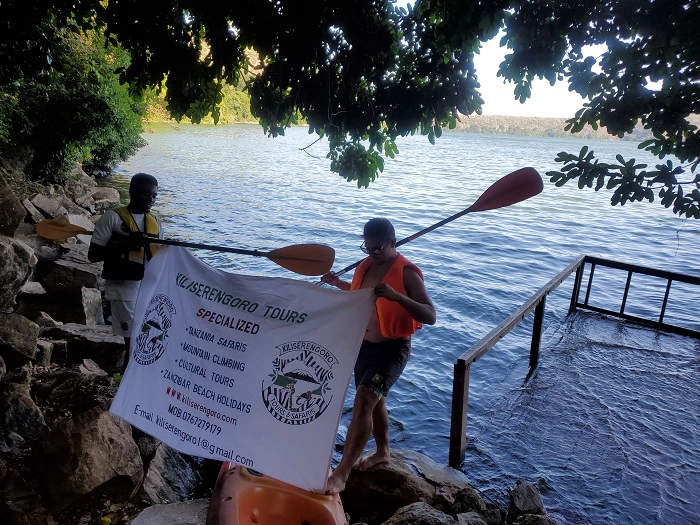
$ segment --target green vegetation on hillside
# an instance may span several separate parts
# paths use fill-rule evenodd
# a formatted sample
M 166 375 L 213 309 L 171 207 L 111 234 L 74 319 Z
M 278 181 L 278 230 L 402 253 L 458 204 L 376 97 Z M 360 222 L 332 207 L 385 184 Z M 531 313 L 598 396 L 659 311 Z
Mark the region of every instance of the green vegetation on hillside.
M 221 124 L 244 123 L 258 123 L 257 119 L 252 114 L 250 108 L 250 96 L 239 88 L 225 84 L 222 88 L 222 101 L 220 105 L 220 111 L 218 119 L 216 123 Z M 148 123 L 163 122 L 176 122 L 168 110 L 166 99 L 167 90 L 165 88 L 160 95 L 153 95 L 147 98 L 146 111 L 143 121 Z M 215 123 L 214 119 L 210 114 L 201 119 L 201 123 L 211 124 Z M 188 123 L 192 121 L 186 116 L 181 119 L 181 122 Z

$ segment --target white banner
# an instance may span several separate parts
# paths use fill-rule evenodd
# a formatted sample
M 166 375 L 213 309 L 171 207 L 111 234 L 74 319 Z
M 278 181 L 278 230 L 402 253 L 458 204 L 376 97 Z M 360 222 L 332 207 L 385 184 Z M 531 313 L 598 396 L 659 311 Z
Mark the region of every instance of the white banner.
M 242 464 L 275 478 L 307 490 L 323 490 L 328 475 L 340 415 L 358 351 L 373 307 L 374 297 L 371 289 L 342 292 L 295 280 L 229 274 L 206 265 L 182 248 L 162 247 L 148 265 L 136 306 L 131 343 L 131 358 L 110 411 L 183 453 Z

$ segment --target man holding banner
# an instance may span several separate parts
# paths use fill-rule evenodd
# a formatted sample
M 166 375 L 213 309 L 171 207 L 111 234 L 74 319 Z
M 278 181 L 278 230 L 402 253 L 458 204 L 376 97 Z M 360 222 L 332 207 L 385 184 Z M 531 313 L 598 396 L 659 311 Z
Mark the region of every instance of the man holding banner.
M 323 282 L 344 290 L 373 289 L 376 300 L 375 307 L 366 329 L 354 370 L 356 389 L 352 418 L 348 430 L 342 459 L 327 481 L 326 493 L 335 494 L 343 491 L 353 465 L 363 452 L 371 434 L 376 442 L 376 452 L 360 462 L 359 468 L 364 470 L 390 459 L 388 434 L 389 424 L 386 399 L 389 390 L 401 374 L 409 358 L 412 334 L 424 324 L 434 325 L 436 318 L 435 308 L 426 290 L 421 270 L 396 251 L 395 231 L 391 222 L 383 218 L 374 218 L 365 224 L 363 233 L 364 241 L 360 249 L 369 256 L 358 266 L 351 283 L 344 282 L 331 272 L 323 276 Z

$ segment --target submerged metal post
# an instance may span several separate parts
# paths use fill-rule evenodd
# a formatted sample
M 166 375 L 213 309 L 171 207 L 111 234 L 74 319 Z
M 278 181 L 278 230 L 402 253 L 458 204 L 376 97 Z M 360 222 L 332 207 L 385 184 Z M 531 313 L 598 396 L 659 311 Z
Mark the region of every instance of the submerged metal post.
M 585 265 L 585 258 L 578 267 L 577 265 L 576 272 L 572 292 L 571 300 L 569 309 L 568 313 L 571 314 L 576 309 L 578 302 L 583 274 L 583 270 Z
M 545 307 L 547 295 L 543 295 L 540 301 L 535 308 L 534 319 L 533 323 L 529 365 L 530 369 L 530 373 L 536 368 L 538 363 L 542 331 Z
M 459 469 L 464 459 L 466 448 L 466 424 L 467 418 L 469 385 L 470 365 L 463 358 L 457 360 L 454 366 L 452 401 L 452 408 L 450 432 L 449 459 L 449 464 L 452 468 Z

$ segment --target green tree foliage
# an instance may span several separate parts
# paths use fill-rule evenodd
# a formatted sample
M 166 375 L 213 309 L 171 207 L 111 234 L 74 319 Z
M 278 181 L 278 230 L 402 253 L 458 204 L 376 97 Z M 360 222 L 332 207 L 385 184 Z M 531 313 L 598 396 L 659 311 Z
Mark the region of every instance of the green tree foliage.
M 417 0 L 405 9 L 388 0 L 208 0 L 36 0 L 37 12 L 51 13 L 58 20 L 73 19 L 80 27 L 90 23 L 104 24 L 107 34 L 131 53 L 132 62 L 119 73 L 136 93 L 151 87 L 166 87 L 167 110 L 177 119 L 185 117 L 196 123 L 209 115 L 217 122 L 225 84 L 244 83 L 251 98 L 251 112 L 271 137 L 284 133 L 285 128 L 303 119 L 312 134 L 328 139 L 331 170 L 365 188 L 382 171 L 385 157 L 397 155 L 396 138 L 418 132 L 434 143 L 444 128 L 454 128 L 459 115 L 480 114 L 482 101 L 472 55 L 502 28 L 506 29 L 502 44 L 511 49 L 498 73 L 514 84 L 514 97 L 527 101 L 534 77 L 566 82 L 588 102 L 567 125 L 570 132 L 601 128 L 616 136 L 631 134 L 639 123 L 653 138 L 640 145 L 660 158 L 653 168 L 626 159 L 604 164 L 588 150 L 578 154 L 561 153 L 557 159 L 564 166 L 548 175 L 558 185 L 577 178 L 579 186 L 614 188 L 613 203 L 656 198 L 679 214 L 700 218 L 699 135 L 688 116 L 699 113 L 700 95 L 700 4 L 686 0 L 627 0 L 565 2 L 550 0 Z M 31 64 L 40 66 L 46 57 L 40 44 L 24 51 Z M 586 57 L 586 45 L 605 44 L 605 50 L 599 57 Z M 259 74 L 249 76 L 254 63 Z
M 623 204 L 628 201 L 654 200 L 657 194 L 662 205 L 673 208 L 674 213 L 700 219 L 700 136 L 696 123 L 700 105 L 700 4 L 696 2 L 669 0 L 661 2 L 651 0 L 602 2 L 590 0 L 576 2 L 525 1 L 513 3 L 514 10 L 505 16 L 506 35 L 501 42 L 513 50 L 500 67 L 499 74 L 515 82 L 515 97 L 528 98 L 534 76 L 553 82 L 567 78 L 571 89 L 588 100 L 566 127 L 576 134 L 586 125 L 605 128 L 610 134 L 622 137 L 631 133 L 639 123 L 653 135 L 638 146 L 659 157 L 659 163 L 651 167 L 617 155 L 617 162 L 607 163 L 596 158 L 594 152 L 585 147 L 577 154 L 562 152 L 555 159 L 563 165 L 560 171 L 547 172 L 558 187 L 575 179 L 580 187 L 613 188 L 612 204 Z M 585 45 L 605 44 L 607 50 L 598 57 L 584 56 Z
M 72 24 L 45 13 L 36 17 L 37 26 L 31 27 L 17 21 L 25 10 L 16 10 L 13 17 L 3 20 L 7 30 L 0 37 L 0 155 L 10 158 L 19 151 L 27 152 L 33 157 L 28 169 L 30 178 L 50 182 L 61 181 L 76 160 L 88 167 L 109 168 L 130 156 L 145 143 L 140 137 L 143 103 L 132 101 L 127 86 L 121 85 L 115 67 L 128 64 L 128 53 L 114 46 L 105 46 L 104 36 L 92 30 L 80 31 Z M 20 36 L 15 33 L 13 39 L 7 38 L 14 28 L 21 28 Z M 30 20 L 35 12 L 27 5 Z

